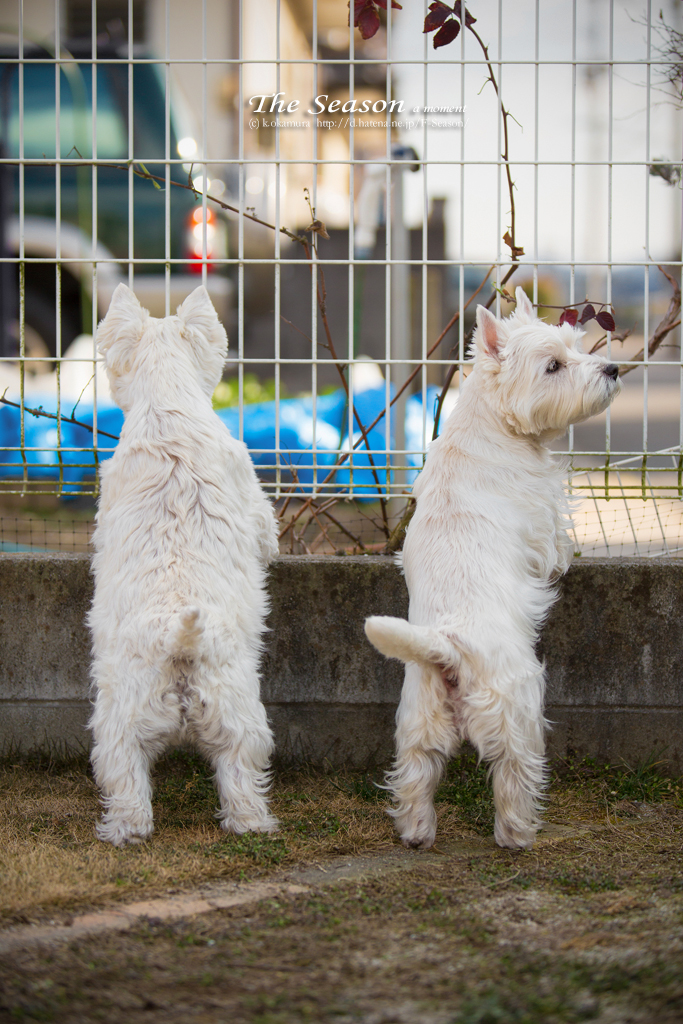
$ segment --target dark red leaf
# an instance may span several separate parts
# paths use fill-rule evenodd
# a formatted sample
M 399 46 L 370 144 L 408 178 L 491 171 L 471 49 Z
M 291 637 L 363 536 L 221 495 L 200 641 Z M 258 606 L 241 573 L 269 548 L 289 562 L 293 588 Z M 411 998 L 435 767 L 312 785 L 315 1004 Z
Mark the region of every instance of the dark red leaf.
M 377 5 L 384 10 L 388 9 L 387 8 L 387 0 L 373 0 Z M 402 7 L 396 0 L 392 0 L 392 4 L 391 5 L 393 9 L 402 9 Z
M 450 19 L 444 23 L 434 37 L 433 44 L 435 49 L 448 44 L 454 40 L 458 36 L 461 27 L 460 22 L 453 19 Z
M 565 323 L 569 323 L 572 327 L 576 325 L 578 318 L 578 311 L 575 309 L 565 309 L 561 315 L 559 321 L 559 326 Z
M 456 0 L 454 4 L 453 9 L 456 18 L 461 22 L 461 4 L 460 0 Z M 476 20 L 466 8 L 465 11 L 465 23 L 467 28 L 476 22 Z
M 596 315 L 596 319 L 601 328 L 607 331 L 614 331 L 616 326 L 615 321 L 611 313 L 605 310 L 603 310 Z
M 373 3 L 367 3 L 359 15 L 357 24 L 363 39 L 365 40 L 374 36 L 378 30 L 380 25 L 380 20 L 378 12 Z
M 439 28 L 452 12 L 447 8 L 435 5 L 434 9 L 429 11 L 425 19 L 423 33 L 427 33 Z
M 358 19 L 360 15 L 363 10 L 368 4 L 368 0 L 354 0 L 354 26 L 358 26 Z
M 579 323 L 584 324 L 591 319 L 595 317 L 596 313 L 595 309 L 593 305 L 589 303 L 584 308 L 581 315 Z

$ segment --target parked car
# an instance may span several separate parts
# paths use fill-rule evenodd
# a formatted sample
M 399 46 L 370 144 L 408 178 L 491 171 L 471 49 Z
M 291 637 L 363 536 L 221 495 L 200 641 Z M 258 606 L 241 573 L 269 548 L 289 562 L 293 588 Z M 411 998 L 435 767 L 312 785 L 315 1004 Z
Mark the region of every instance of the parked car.
M 75 60 L 61 63 L 57 84 L 53 53 L 39 46 L 25 46 L 23 66 L 16 61 L 17 49 L 0 51 L 0 137 L 3 154 L 12 159 L 22 155 L 29 160 L 55 160 L 59 136 L 59 157 L 91 160 L 95 141 L 97 159 L 107 161 L 109 166 L 26 164 L 22 170 L 17 164 L 6 165 L 0 183 L 4 193 L 4 244 L 7 255 L 19 256 L 22 227 L 26 257 L 56 257 L 58 211 L 61 266 L 61 354 L 79 333 L 92 331 L 93 254 L 97 261 L 96 294 L 98 317 L 104 314 L 116 283 L 127 278 L 127 266 L 105 261 L 129 259 L 148 261 L 136 266 L 134 286 L 140 300 L 154 315 L 165 315 L 165 259 L 187 259 L 186 265 L 171 264 L 170 297 L 172 310 L 197 283 L 197 276 L 187 271 L 200 268 L 203 209 L 194 192 L 174 187 L 168 191 L 128 171 L 129 68 L 123 52 L 110 44 L 98 47 L 98 65 L 82 62 L 90 56 L 90 44 L 75 42 L 65 48 Z M 133 115 L 132 135 L 133 155 L 152 174 L 164 177 L 163 155 L 192 157 L 196 145 L 189 127 L 180 124 L 176 107 L 171 104 L 169 134 L 166 140 L 166 94 L 162 68 L 153 62 L 132 65 Z M 26 343 L 31 355 L 57 355 L 55 264 L 26 262 L 25 267 Z M 225 226 L 211 209 L 208 220 L 208 256 L 225 256 Z M 209 288 L 220 315 L 225 316 L 230 283 L 221 273 L 211 273 Z M 187 182 L 187 169 L 174 164 L 170 177 Z M 14 280 L 15 308 L 9 319 L 17 319 L 16 296 L 19 278 L 18 266 Z M 20 75 L 23 79 L 23 118 L 20 109 Z M 96 115 L 93 128 L 93 86 L 96 93 Z M 96 244 L 93 240 L 93 208 L 96 212 Z M 23 224 L 19 215 L 23 187 Z M 166 239 L 167 215 L 169 227 L 168 250 Z

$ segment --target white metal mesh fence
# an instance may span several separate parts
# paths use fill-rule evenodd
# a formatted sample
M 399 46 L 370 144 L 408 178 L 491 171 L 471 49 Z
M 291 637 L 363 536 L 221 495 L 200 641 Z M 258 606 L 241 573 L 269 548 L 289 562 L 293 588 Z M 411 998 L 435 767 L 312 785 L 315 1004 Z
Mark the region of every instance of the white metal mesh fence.
M 153 315 L 167 315 L 196 284 L 205 283 L 229 332 L 230 362 L 214 403 L 233 432 L 244 439 L 282 515 L 283 542 L 293 550 L 367 550 L 382 546 L 399 518 L 439 417 L 446 418 L 468 366 L 468 336 L 478 300 L 506 315 L 513 286 L 523 283 L 544 317 L 614 311 L 615 329 L 605 331 L 594 315 L 586 320 L 587 340 L 627 370 L 623 394 L 605 415 L 575 428 L 557 447 L 567 455 L 575 497 L 577 550 L 590 554 L 667 554 L 683 549 L 683 383 L 680 343 L 681 223 L 681 0 L 653 9 L 649 1 L 559 0 L 554 3 L 416 5 L 385 11 L 377 0 L 356 0 L 350 28 L 346 5 L 328 0 L 182 3 L 178 0 L 0 0 L 1 66 L 0 499 L 29 505 L 36 493 L 59 496 L 65 519 L 75 500 L 97 494 L 97 465 L 113 452 L 123 416 L 111 402 L 92 336 L 118 281 L 126 281 Z M 22 535 L 8 520 L 6 546 L 22 546 Z

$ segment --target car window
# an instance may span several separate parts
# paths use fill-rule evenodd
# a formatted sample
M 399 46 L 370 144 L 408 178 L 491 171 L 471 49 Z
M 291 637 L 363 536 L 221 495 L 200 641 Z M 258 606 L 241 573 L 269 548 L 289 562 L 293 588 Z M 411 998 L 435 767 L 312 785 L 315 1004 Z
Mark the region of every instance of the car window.
M 56 154 L 56 97 L 54 65 L 28 62 L 24 66 L 24 155 L 28 158 L 54 158 Z M 91 65 L 71 63 L 62 65 L 60 80 L 59 126 L 60 132 L 60 156 L 75 155 L 74 148 L 85 158 L 92 157 L 92 78 Z M 109 66 L 103 65 L 97 67 L 97 106 L 96 129 L 97 157 L 118 159 L 127 157 L 127 135 L 124 111 L 113 91 Z M 8 149 L 11 156 L 19 156 L 19 75 L 17 66 L 13 66 L 9 72 L 9 100 Z
M 134 151 L 136 157 L 143 160 L 153 158 L 163 159 L 165 151 L 165 96 L 163 74 L 159 66 L 155 64 L 134 65 L 133 76 L 134 114 Z M 177 156 L 175 138 L 175 134 L 171 129 L 171 135 L 169 151 L 172 158 Z M 127 72 L 127 68 L 121 67 L 121 71 Z

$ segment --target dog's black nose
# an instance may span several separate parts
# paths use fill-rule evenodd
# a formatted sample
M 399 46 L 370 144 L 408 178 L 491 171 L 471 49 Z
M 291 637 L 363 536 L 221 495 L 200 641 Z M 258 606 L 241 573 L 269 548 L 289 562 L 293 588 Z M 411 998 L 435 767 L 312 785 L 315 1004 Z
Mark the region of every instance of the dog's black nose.
M 613 363 L 609 363 L 603 367 L 603 373 L 614 380 L 618 378 L 619 373 L 619 369 L 618 365 Z

